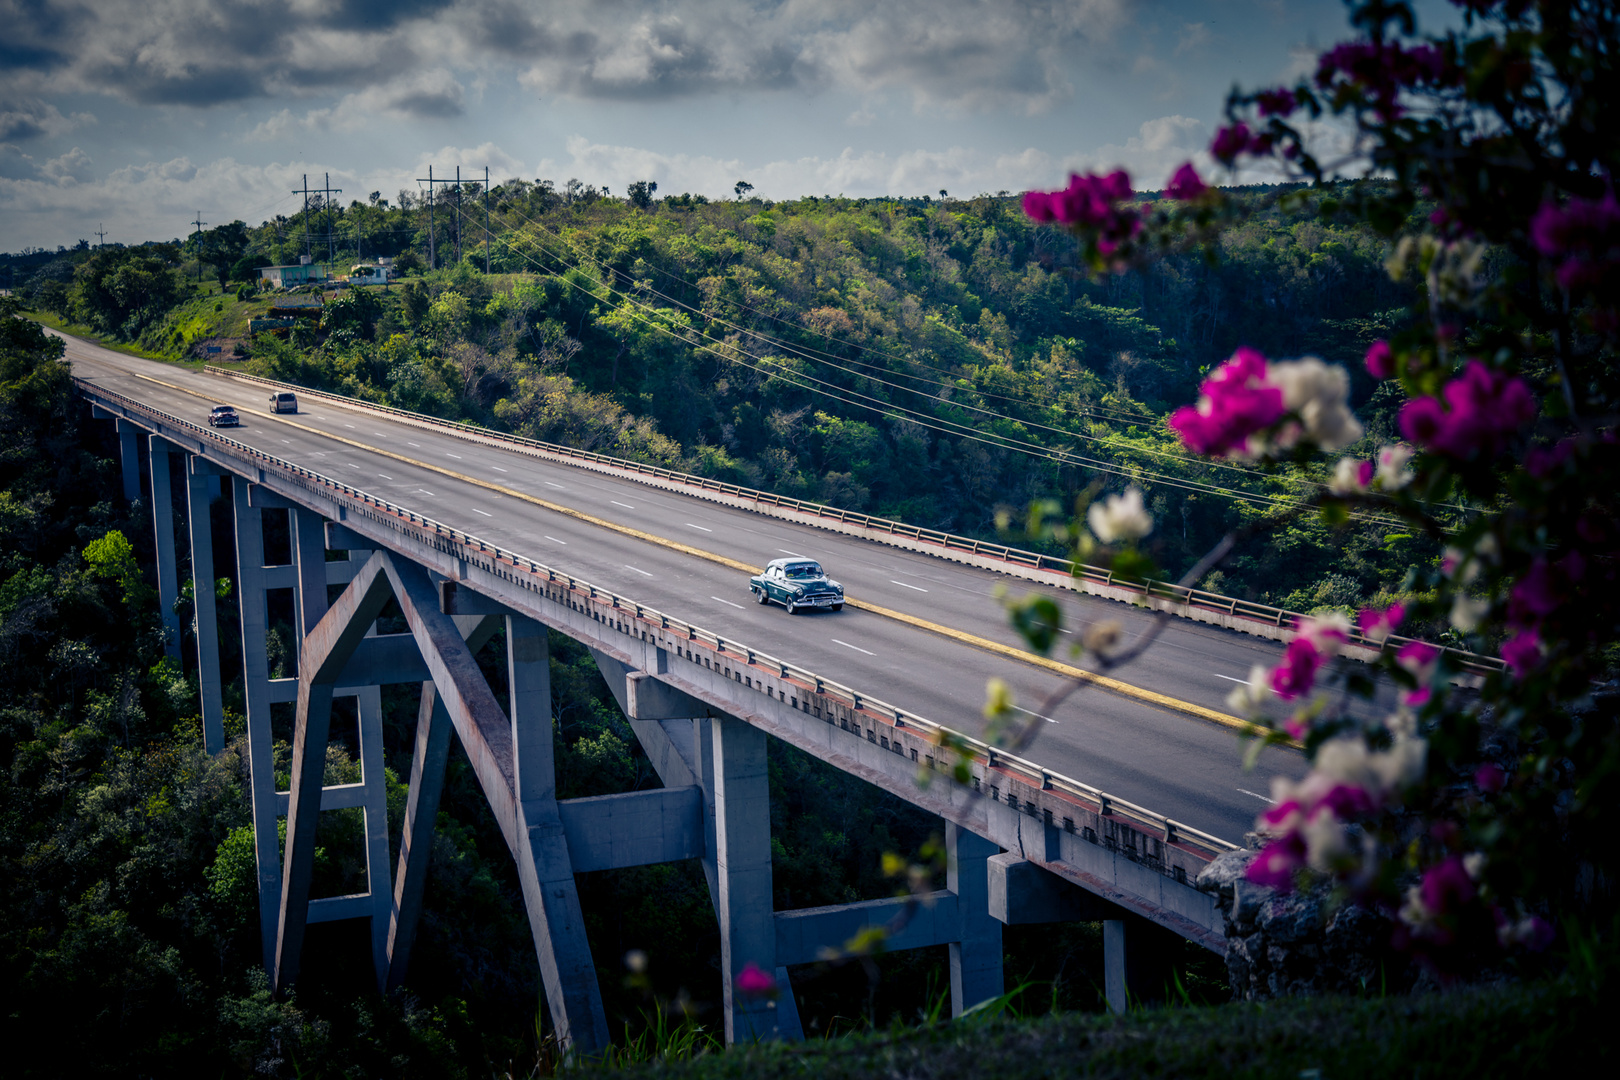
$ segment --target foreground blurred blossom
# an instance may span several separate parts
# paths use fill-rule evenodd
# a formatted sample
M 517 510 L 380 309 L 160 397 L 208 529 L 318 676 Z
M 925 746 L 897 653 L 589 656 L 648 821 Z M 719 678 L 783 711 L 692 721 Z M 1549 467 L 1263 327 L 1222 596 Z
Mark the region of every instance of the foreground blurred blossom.
M 1524 380 L 1489 370 L 1480 360 L 1469 360 L 1462 374 L 1443 388 L 1444 403 L 1433 397 L 1418 397 L 1404 404 L 1398 418 L 1403 436 L 1433 451 L 1460 460 L 1495 457 L 1502 449 L 1508 436 L 1536 417 L 1536 404 L 1530 389 Z
M 1391 492 L 1404 488 L 1413 480 L 1414 474 L 1408 466 L 1414 455 L 1413 448 L 1404 444 L 1395 444 L 1382 447 L 1378 452 L 1376 479 L 1381 489 Z
M 1336 655 L 1340 647 L 1348 641 L 1350 626 L 1343 615 L 1329 614 L 1299 620 L 1296 636 L 1286 646 L 1282 663 L 1271 672 L 1270 689 L 1284 700 L 1294 700 L 1310 691 L 1320 668 Z
M 1399 627 L 1405 615 L 1405 604 L 1396 603 L 1383 610 L 1369 607 L 1361 610 L 1358 616 L 1358 624 L 1361 635 L 1379 645 Z
M 1363 429 L 1348 407 L 1350 384 L 1346 370 L 1311 356 L 1292 361 L 1269 362 L 1255 349 L 1242 347 L 1201 384 L 1198 404 L 1178 409 L 1167 423 L 1191 450 L 1208 455 L 1257 458 L 1291 448 L 1305 440 L 1327 450 L 1339 450 L 1361 437 Z
M 745 996 L 754 998 L 774 996 L 777 991 L 776 979 L 753 962 L 749 962 L 737 975 L 734 981 L 734 985 L 737 991 Z
M 1153 518 L 1144 507 L 1143 492 L 1133 485 L 1121 495 L 1110 495 L 1100 503 L 1095 502 L 1088 508 L 1087 521 L 1092 533 L 1103 543 L 1140 539 L 1150 534 L 1153 527 Z
M 1346 496 L 1364 493 L 1369 490 L 1375 475 L 1375 467 L 1372 461 L 1352 458 L 1342 458 L 1337 462 L 1334 474 L 1327 486 L 1334 495 Z
M 1098 251 L 1105 255 L 1111 254 L 1141 229 L 1140 213 L 1130 207 L 1118 205 L 1133 196 L 1128 174 L 1121 169 L 1104 176 L 1071 174 L 1068 188 L 1052 192 L 1030 191 L 1023 196 L 1023 210 L 1035 222 L 1060 224 L 1093 233 Z
M 1168 197 L 1183 201 L 1190 201 L 1198 198 L 1209 189 L 1191 163 L 1187 162 L 1182 164 L 1171 177 L 1165 189 L 1165 193 Z
M 1530 221 L 1530 236 L 1537 249 L 1555 265 L 1555 276 L 1561 286 L 1569 290 L 1582 285 L 1598 285 L 1620 265 L 1620 203 L 1611 189 L 1599 200 L 1571 199 L 1562 209 L 1555 203 L 1545 203 Z

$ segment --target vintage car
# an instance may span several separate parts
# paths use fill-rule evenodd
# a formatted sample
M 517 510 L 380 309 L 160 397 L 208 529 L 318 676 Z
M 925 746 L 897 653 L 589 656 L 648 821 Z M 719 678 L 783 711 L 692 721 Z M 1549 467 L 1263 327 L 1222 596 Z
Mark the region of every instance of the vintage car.
M 240 419 L 234 407 L 227 405 L 217 405 L 212 408 L 208 417 L 208 422 L 211 427 L 240 426 Z
M 760 575 L 750 578 L 750 590 L 759 604 L 764 605 L 773 601 L 783 604 L 791 615 L 808 608 L 828 608 L 834 611 L 841 610 L 844 602 L 844 590 L 841 584 L 828 578 L 818 562 L 802 558 L 772 560 Z
M 279 392 L 269 396 L 269 401 L 272 413 L 280 413 L 284 412 L 297 413 L 298 409 L 297 400 L 295 394 L 291 392 Z

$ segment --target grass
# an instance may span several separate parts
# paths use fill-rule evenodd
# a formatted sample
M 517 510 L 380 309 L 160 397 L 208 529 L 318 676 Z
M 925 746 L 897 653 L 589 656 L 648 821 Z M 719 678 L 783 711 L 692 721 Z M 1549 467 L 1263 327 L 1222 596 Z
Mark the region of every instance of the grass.
M 1005 1009 L 911 1031 L 854 1035 L 817 1043 L 744 1047 L 677 1060 L 667 1056 L 586 1066 L 585 1072 L 616 1072 L 625 1076 L 690 1080 L 793 1077 L 839 1080 L 878 1076 L 916 1078 L 983 1077 L 1007 1080 L 1041 1077 L 1290 1077 L 1522 1077 L 1551 1074 L 1604 1074 L 1615 1067 L 1615 1049 L 1601 984 L 1567 978 L 1527 984 L 1467 988 L 1401 998 L 1336 998 L 1136 1011 L 1123 1017 L 1070 1013 L 1023 1020 L 1008 1018 Z

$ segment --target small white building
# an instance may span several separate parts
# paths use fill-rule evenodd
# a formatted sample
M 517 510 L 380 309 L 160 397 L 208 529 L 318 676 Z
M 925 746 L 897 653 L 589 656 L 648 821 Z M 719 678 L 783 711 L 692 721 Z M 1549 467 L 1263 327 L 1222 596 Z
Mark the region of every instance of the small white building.
M 353 285 L 366 285 L 387 284 L 395 275 L 392 259 L 382 258 L 373 263 L 356 264 L 351 268 L 348 278 L 349 283 Z
M 322 265 L 313 263 L 308 256 L 302 256 L 299 264 L 293 265 L 262 267 L 259 271 L 261 280 L 276 288 L 290 288 L 311 282 L 324 281 L 326 277 L 325 269 Z

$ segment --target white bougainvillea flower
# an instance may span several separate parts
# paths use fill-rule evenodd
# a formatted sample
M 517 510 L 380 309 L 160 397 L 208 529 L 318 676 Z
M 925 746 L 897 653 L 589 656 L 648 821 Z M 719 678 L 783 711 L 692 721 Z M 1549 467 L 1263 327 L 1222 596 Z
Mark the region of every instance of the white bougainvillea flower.
M 1151 534 L 1154 520 L 1144 507 L 1143 494 L 1139 488 L 1132 486 L 1121 495 L 1110 495 L 1100 503 L 1093 502 L 1087 513 L 1087 522 L 1093 534 L 1104 543 L 1139 539 Z

